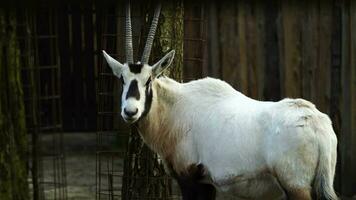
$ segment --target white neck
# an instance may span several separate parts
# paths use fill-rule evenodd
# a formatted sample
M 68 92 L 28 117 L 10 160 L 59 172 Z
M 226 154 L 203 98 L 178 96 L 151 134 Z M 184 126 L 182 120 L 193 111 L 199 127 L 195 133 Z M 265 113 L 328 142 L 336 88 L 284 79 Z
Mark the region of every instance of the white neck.
M 151 107 L 146 116 L 143 117 L 138 123 L 138 129 L 143 139 L 148 146 L 161 156 L 164 160 L 171 160 L 173 155 L 175 151 L 175 147 L 180 137 L 180 131 L 174 128 L 173 117 L 173 113 L 171 113 L 171 109 L 175 104 L 179 97 L 179 93 L 180 83 L 168 78 L 163 77 L 152 82 L 152 93 L 153 95 Z

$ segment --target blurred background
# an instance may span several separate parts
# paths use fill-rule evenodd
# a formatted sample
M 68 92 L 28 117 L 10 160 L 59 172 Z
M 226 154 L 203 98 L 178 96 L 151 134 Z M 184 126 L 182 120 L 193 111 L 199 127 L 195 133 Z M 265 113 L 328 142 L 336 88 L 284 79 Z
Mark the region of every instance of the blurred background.
M 124 61 L 124 1 L 20 1 L 0 3 L 0 183 L 0 200 L 50 199 L 181 199 L 174 180 L 164 173 L 161 160 L 144 145 L 135 129 L 127 126 L 120 117 L 120 105 L 121 85 L 104 61 L 101 52 L 102 48 L 119 61 Z M 356 196 L 356 2 L 351 0 L 287 1 L 277 0 L 255 1 L 170 1 L 164 2 L 152 52 L 151 65 L 171 49 L 177 50 L 173 66 L 167 75 L 183 82 L 208 76 L 223 79 L 235 88 L 250 97 L 260 100 L 277 101 L 286 97 L 300 97 L 312 101 L 318 109 L 330 116 L 339 141 L 337 170 L 334 184 L 337 191 L 345 200 Z M 131 0 L 133 31 L 134 53 L 136 59 L 141 55 L 156 2 Z

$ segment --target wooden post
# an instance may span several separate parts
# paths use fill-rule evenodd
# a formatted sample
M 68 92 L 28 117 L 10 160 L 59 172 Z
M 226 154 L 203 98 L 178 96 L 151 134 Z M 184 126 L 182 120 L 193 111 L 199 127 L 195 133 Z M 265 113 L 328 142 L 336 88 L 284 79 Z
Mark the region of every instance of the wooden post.
M 316 94 L 316 98 L 314 102 L 317 106 L 319 110 L 325 113 L 329 114 L 330 110 L 330 99 L 331 69 L 332 51 L 331 47 L 332 37 L 332 7 L 334 1 L 330 0 L 320 2 L 319 11 L 319 31 L 320 31 L 318 39 L 319 47 L 318 61 L 318 65 L 315 72 L 315 78 L 313 84 L 316 90 L 312 92 Z
M 283 45 L 281 45 L 282 49 L 279 50 L 284 53 L 281 64 L 282 80 L 282 96 L 287 97 L 301 97 L 301 69 L 302 65 L 301 58 L 300 29 L 300 10 L 299 5 L 297 1 L 282 1 L 282 8 L 281 12 L 283 37 Z
M 342 131 L 340 135 L 339 145 L 341 157 L 341 193 L 346 196 L 350 196 L 355 195 L 356 191 L 356 149 L 356 56 L 356 15 L 356 3 L 353 1 L 345 1 L 342 7 L 342 67 L 341 71 L 342 89 L 342 118 L 341 127 Z
M 264 81 L 264 85 L 263 96 L 265 100 L 280 100 L 280 89 L 281 91 L 280 84 L 280 73 L 279 69 L 280 61 L 280 54 L 281 48 L 279 48 L 281 41 L 275 36 L 278 35 L 279 25 L 279 4 L 276 0 L 265 3 L 264 14 L 265 12 L 265 42 L 266 54 L 264 74 L 265 76 Z
M 218 37 L 214 39 L 218 40 L 219 46 L 220 58 L 219 62 L 220 66 L 212 66 L 221 68 L 221 78 L 229 83 L 237 89 L 241 88 L 239 71 L 241 65 L 247 66 L 244 62 L 245 60 L 240 61 L 240 49 L 237 47 L 241 46 L 241 49 L 244 49 L 244 44 L 240 44 L 239 32 L 235 30 L 237 30 L 239 24 L 237 20 L 237 2 L 230 1 L 219 4 L 216 4 L 218 13 L 217 18 L 218 16 Z M 210 55 L 213 56 L 218 56 L 216 55 Z
M 265 78 L 266 58 L 266 50 L 265 46 L 266 42 L 266 32 L 265 28 L 266 28 L 265 20 L 264 5 L 267 3 L 256 1 L 254 6 L 255 6 L 256 19 L 255 23 L 256 31 L 256 38 L 252 38 L 256 40 L 256 50 L 255 57 L 251 57 L 251 59 L 256 59 L 255 66 L 254 65 L 255 69 L 256 78 L 255 83 L 256 81 L 256 90 L 255 94 L 257 99 L 262 100 L 264 91 L 265 85 L 264 85 L 266 77 Z
M 248 57 L 247 52 L 248 50 L 246 38 L 247 31 L 246 30 L 246 26 L 247 21 L 246 16 L 247 6 L 247 2 L 245 2 L 241 1 L 237 3 L 237 22 L 236 20 L 237 25 L 238 35 L 237 39 L 238 41 L 238 45 L 229 49 L 229 51 L 234 52 L 236 52 L 236 46 L 239 52 L 238 56 L 238 60 L 237 65 L 236 67 L 236 63 L 233 63 L 232 66 L 234 68 L 238 67 L 239 71 L 237 71 L 239 83 L 237 88 L 243 93 L 247 95 L 248 93 Z M 231 56 L 231 57 L 227 59 L 231 59 L 235 56 L 233 55 L 229 55 Z M 229 39 L 234 40 L 234 37 Z
M 218 15 L 217 3 L 214 1 L 210 1 L 207 5 L 208 9 L 207 20 L 208 37 L 207 41 L 208 49 L 208 55 L 207 59 L 208 65 L 208 74 L 216 78 L 222 78 L 221 69 L 220 55 L 219 46 L 220 46 L 219 42 L 218 31 L 219 33 L 218 26 Z
M 302 40 L 303 44 L 302 49 L 303 58 L 302 63 L 303 64 L 302 71 L 302 95 L 305 99 L 313 101 L 312 97 L 314 85 L 313 84 L 313 80 L 318 80 L 319 74 L 315 73 L 315 69 L 318 68 L 318 48 L 319 44 L 318 37 L 319 32 L 318 29 L 318 2 L 314 1 L 310 1 L 304 5 L 304 11 L 301 20 L 303 20 L 302 33 Z

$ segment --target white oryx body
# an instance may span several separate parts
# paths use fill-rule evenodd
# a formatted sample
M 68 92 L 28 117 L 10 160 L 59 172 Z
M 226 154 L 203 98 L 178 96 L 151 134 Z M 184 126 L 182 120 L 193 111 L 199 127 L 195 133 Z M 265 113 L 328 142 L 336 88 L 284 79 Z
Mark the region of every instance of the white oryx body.
M 292 188 L 301 189 L 312 186 L 316 176 L 318 163 L 322 158 L 329 166 L 322 176 L 327 176 L 328 186 L 332 188 L 336 159 L 336 150 L 337 140 L 328 117 L 317 110 L 313 104 L 305 100 L 299 99 L 287 99 L 277 102 L 267 102 L 254 100 L 233 89 L 230 85 L 217 79 L 207 78 L 182 84 L 165 77 L 156 80 L 153 84 L 153 98 L 151 110 L 145 118 L 139 124 L 139 129 L 146 143 L 164 159 L 168 159 L 176 172 L 183 173 L 191 165 L 195 163 L 201 163 L 205 166 L 211 182 L 218 188 L 224 191 L 234 191 L 242 196 L 255 196 L 261 194 L 275 181 L 268 176 L 274 176 L 281 182 Z M 168 145 L 163 141 L 168 141 Z
M 336 152 L 337 140 L 329 118 L 324 114 L 318 111 L 312 103 L 301 99 L 285 99 L 278 102 L 266 102 L 254 100 L 233 89 L 230 85 L 220 80 L 209 78 L 184 83 L 180 83 L 168 78 L 158 76 L 172 63 L 175 52 L 171 51 L 155 64 L 151 66 L 148 62 L 160 12 L 160 4 L 156 8 L 141 61 L 134 63 L 133 55 L 130 10 L 129 1 L 126 7 L 126 33 L 125 37 L 126 63 L 122 64 L 111 57 L 104 51 L 104 57 L 116 76 L 121 79 L 123 86 L 121 109 L 121 115 L 126 122 L 136 125 L 143 139 L 165 162 L 167 169 L 177 181 L 181 189 L 183 200 L 210 200 L 215 199 L 216 190 L 234 192 L 239 196 L 250 197 L 254 198 L 262 194 L 273 184 L 277 184 L 282 188 L 289 199 L 302 200 L 310 200 L 313 193 L 317 199 L 337 200 L 333 187 L 333 183 L 336 161 Z

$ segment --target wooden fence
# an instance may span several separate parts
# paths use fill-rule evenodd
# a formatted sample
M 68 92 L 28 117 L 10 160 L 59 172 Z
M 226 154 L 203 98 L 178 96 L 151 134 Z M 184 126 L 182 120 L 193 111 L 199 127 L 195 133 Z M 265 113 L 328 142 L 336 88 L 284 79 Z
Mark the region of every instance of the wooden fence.
M 248 1 L 211 2 L 206 5 L 206 18 L 207 40 L 206 63 L 200 73 L 192 76 L 212 76 L 220 78 L 230 83 L 237 89 L 250 97 L 262 100 L 277 100 L 287 97 L 300 97 L 312 101 L 323 112 L 328 114 L 331 118 L 339 140 L 339 150 L 337 174 L 335 184 L 337 189 L 344 195 L 355 195 L 356 191 L 356 1 L 338 1 L 328 0 L 326 1 L 270 1 L 266 2 Z

